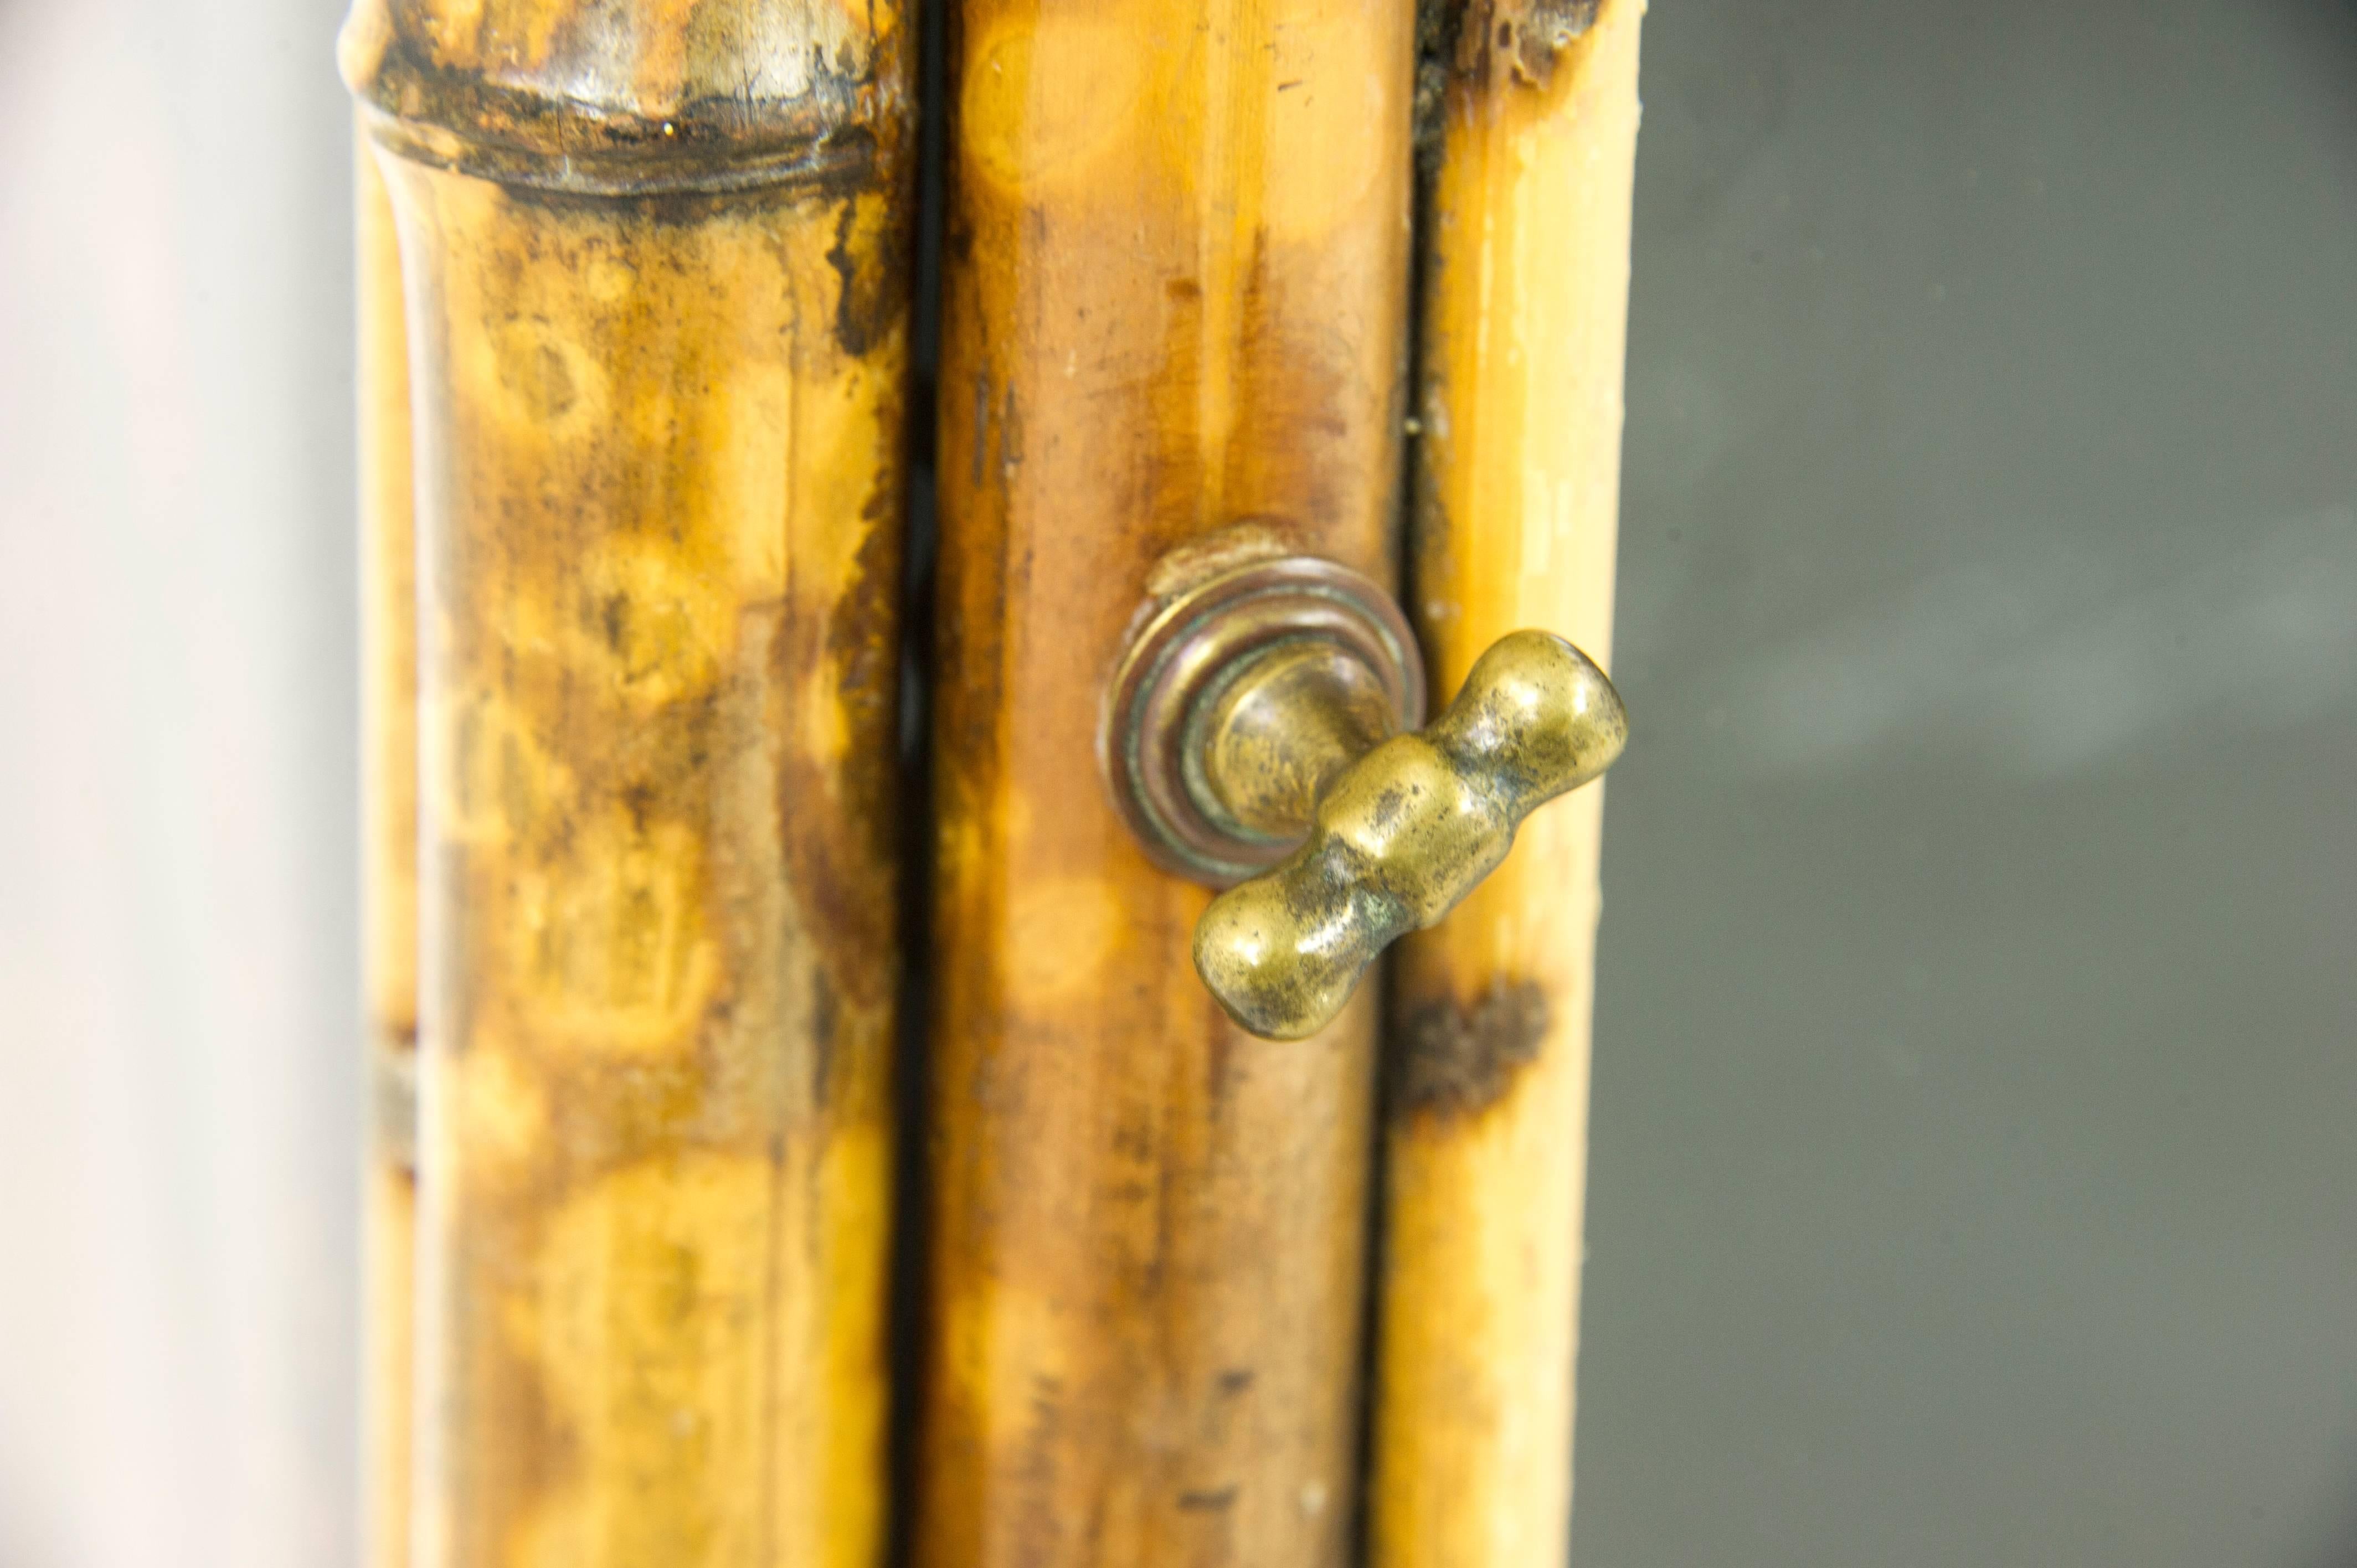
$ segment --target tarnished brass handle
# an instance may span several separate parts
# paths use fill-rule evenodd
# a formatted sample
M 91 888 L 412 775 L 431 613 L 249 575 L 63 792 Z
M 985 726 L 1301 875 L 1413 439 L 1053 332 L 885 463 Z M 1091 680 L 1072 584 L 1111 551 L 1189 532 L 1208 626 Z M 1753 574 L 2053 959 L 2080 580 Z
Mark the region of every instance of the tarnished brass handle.
M 1331 561 L 1276 553 L 1213 571 L 1157 601 L 1138 622 L 1107 687 L 1099 748 L 1114 798 L 1146 854 L 1169 871 L 1226 889 L 1198 923 L 1193 953 L 1200 977 L 1236 1022 L 1265 1038 L 1301 1038 L 1333 1018 L 1379 951 L 1406 931 L 1434 924 L 1505 857 L 1521 821 L 1541 804 L 1598 776 L 1626 742 L 1626 712 L 1605 673 L 1572 644 L 1545 631 L 1515 631 L 1484 652 L 1446 714 L 1416 734 L 1425 675 L 1411 628 L 1382 586 Z
M 1274 869 L 1234 886 L 1213 900 L 1196 928 L 1193 950 L 1199 974 L 1229 1014 L 1254 1035 L 1285 1040 L 1311 1035 L 1339 1013 L 1370 963 L 1393 940 L 1437 922 L 1505 858 L 1520 822 L 1536 807 L 1599 776 L 1620 753 L 1628 733 L 1625 709 L 1605 673 L 1574 645 L 1550 633 L 1523 629 L 1498 640 L 1477 660 L 1453 703 L 1426 730 L 1386 739 L 1343 769 L 1318 794 L 1306 842 Z M 1221 795 L 1219 746 L 1203 758 Z

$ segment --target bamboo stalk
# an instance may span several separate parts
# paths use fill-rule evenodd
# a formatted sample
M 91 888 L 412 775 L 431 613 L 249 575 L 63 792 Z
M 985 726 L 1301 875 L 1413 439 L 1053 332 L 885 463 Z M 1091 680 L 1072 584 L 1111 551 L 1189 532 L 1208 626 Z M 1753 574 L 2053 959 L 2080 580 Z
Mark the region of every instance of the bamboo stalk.
M 363 1184 L 363 1507 L 367 1562 L 378 1568 L 408 1568 L 413 1354 L 412 1311 L 415 1210 L 414 1114 L 417 930 L 416 668 L 409 391 L 400 269 L 389 199 L 362 134 L 355 159 L 361 618 L 363 973 L 370 1111 Z
M 344 69 L 362 99 L 400 230 L 415 413 L 422 811 L 414 1553 L 425 1564 L 871 1564 L 882 1544 L 894 945 L 894 757 L 909 138 L 904 16 L 894 5 L 365 0 L 345 30 Z
M 1532 818 L 1509 860 L 1439 927 L 1407 940 L 1394 972 L 1396 1073 L 1388 1104 L 1372 1461 L 1371 1563 L 1381 1568 L 1555 1568 L 1566 1559 L 1568 1522 L 1593 966 L 1602 790 L 1594 787 Z M 1478 0 L 1449 11 L 1426 44 L 1426 83 L 1438 112 L 1426 203 L 1413 599 L 1437 692 L 1453 691 L 1476 656 L 1504 632 L 1530 625 L 1563 632 L 1601 661 L 1609 650 L 1641 0 Z
M 1413 19 L 1406 0 L 964 0 L 952 17 L 951 184 L 942 375 L 937 852 L 930 1326 L 916 1558 L 929 1568 L 1340 1563 L 1352 1533 L 1374 1008 L 1363 1000 L 1312 1039 L 1277 1046 L 1243 1036 L 1199 983 L 1189 944 L 1208 892 L 1155 871 L 1114 810 L 1093 753 L 1100 697 L 1133 615 L 1214 563 L 1290 548 L 1389 576 L 1403 379 Z

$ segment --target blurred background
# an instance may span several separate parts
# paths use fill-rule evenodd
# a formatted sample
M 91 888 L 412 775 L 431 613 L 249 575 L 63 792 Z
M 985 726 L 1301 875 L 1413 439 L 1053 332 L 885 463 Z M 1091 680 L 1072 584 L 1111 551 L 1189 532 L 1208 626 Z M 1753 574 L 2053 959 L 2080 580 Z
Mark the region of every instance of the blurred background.
M 1618 659 L 1640 738 L 1610 786 L 1574 1552 L 1578 1568 L 2212 1568 L 2357 1563 L 2357 7 L 2321 0 L 1658 4 L 1646 25 Z M 339 0 L 0 0 L 0 1565 L 333 1564 L 351 1560 L 358 1030 L 349 124 L 328 55 Z

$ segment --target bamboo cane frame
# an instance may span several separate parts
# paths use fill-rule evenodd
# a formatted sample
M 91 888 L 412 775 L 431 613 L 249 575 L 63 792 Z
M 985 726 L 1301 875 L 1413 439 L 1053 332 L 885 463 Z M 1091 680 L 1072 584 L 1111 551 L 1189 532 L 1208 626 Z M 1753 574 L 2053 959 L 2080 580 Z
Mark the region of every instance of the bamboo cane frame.
M 1567 1547 L 1601 786 L 1534 815 L 1508 861 L 1441 925 L 1402 944 L 1394 989 L 1397 1069 L 1388 1103 L 1371 1479 L 1370 1560 L 1375 1568 L 1556 1568 Z M 1440 109 L 1426 213 L 1412 602 L 1437 692 L 1452 691 L 1484 648 L 1518 626 L 1552 628 L 1609 660 L 1641 0 L 1571 5 L 1483 0 L 1456 16 L 1454 35 L 1427 41 Z
M 931 1289 L 916 1557 L 927 1568 L 1340 1563 L 1354 1517 L 1374 1006 L 1363 998 L 1318 1036 L 1280 1047 L 1243 1036 L 1200 985 L 1188 952 L 1207 891 L 1156 870 L 1116 812 L 1093 756 L 1101 695 L 1134 615 L 1215 564 L 1293 550 L 1390 576 L 1404 377 L 1412 19 L 1405 1 L 972 0 L 953 9 L 940 454 L 941 521 Z
M 418 574 L 419 1031 L 413 1560 L 428 1564 L 871 1564 L 883 1546 L 896 934 L 896 696 L 908 291 L 909 40 L 898 7 L 636 6 L 619 20 L 570 0 L 465 6 L 399 1 L 358 8 L 344 42 L 398 226 L 412 376 Z
M 400 267 L 390 201 L 362 132 L 355 158 L 360 507 L 361 581 L 362 889 L 365 1080 L 370 1100 L 362 1183 L 363 1482 L 364 1557 L 372 1568 L 409 1568 L 415 1191 L 414 1150 L 417 928 L 416 676 L 409 384 Z

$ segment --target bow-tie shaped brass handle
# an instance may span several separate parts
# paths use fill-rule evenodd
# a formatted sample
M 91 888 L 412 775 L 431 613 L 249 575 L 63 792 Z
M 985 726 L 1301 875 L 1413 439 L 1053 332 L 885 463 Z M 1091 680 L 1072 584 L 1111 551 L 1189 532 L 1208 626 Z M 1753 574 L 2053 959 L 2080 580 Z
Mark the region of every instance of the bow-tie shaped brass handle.
M 1164 865 L 1231 887 L 1211 902 L 1194 932 L 1194 961 L 1205 983 L 1237 1023 L 1260 1036 L 1290 1040 L 1315 1033 L 1339 1013 L 1372 961 L 1397 937 L 1437 922 L 1506 857 L 1521 822 L 1538 806 L 1601 775 L 1626 744 L 1626 711 L 1604 671 L 1565 639 L 1536 629 L 1510 633 L 1480 655 L 1448 710 L 1421 733 L 1392 734 L 1415 721 L 1422 670 L 1394 606 L 1371 584 L 1328 564 L 1290 558 L 1215 579 L 1157 618 L 1134 643 L 1107 710 L 1107 762 L 1134 824 Z

